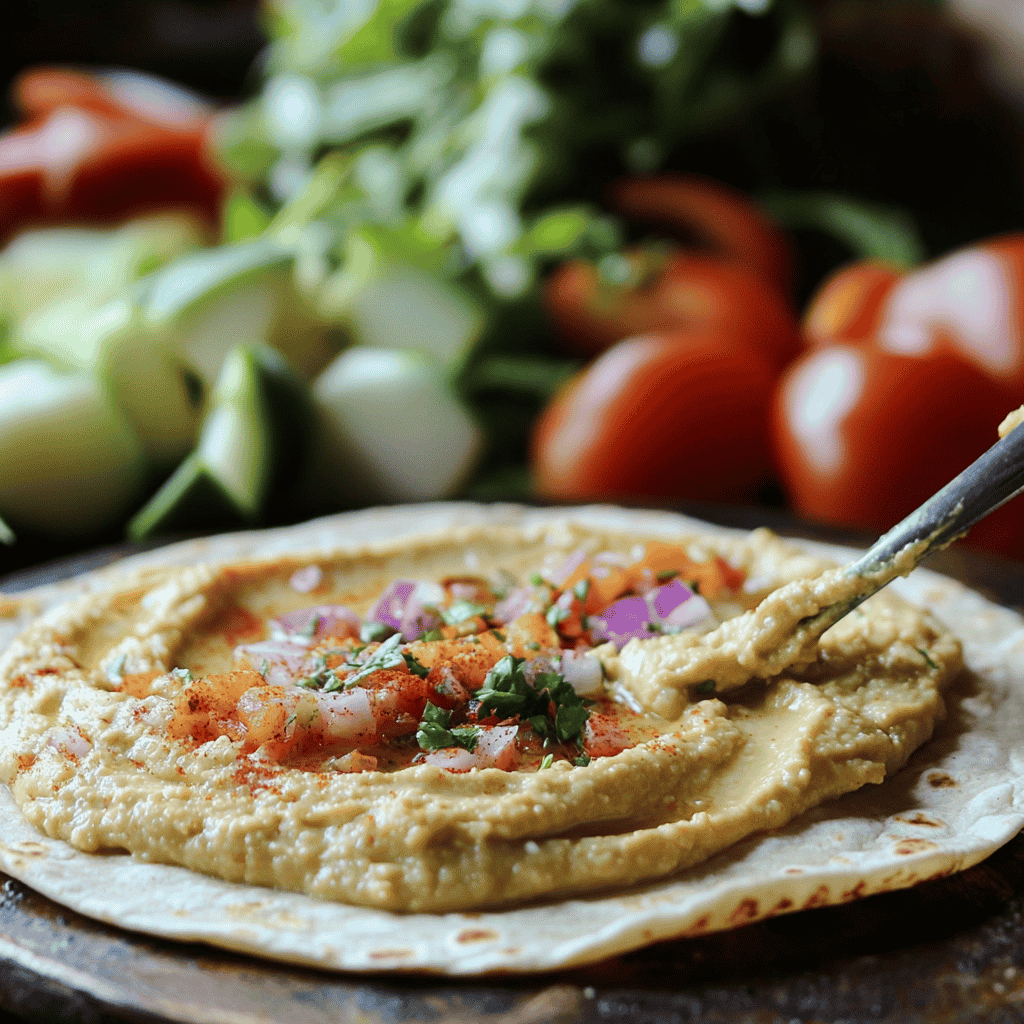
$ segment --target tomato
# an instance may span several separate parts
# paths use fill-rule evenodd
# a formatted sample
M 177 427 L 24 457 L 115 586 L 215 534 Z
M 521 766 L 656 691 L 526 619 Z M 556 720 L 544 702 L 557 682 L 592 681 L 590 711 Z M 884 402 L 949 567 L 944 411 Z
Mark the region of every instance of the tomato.
M 0 136 L 0 239 L 30 224 L 52 222 L 113 222 L 144 211 L 172 207 L 188 207 L 214 221 L 218 215 L 224 182 L 207 155 L 207 140 L 212 110 L 180 98 L 172 86 L 138 75 L 126 83 L 62 69 L 39 69 L 25 73 L 15 86 L 15 97 L 26 117 L 25 123 Z
M 769 475 L 771 467 L 767 434 L 768 407 L 776 370 L 768 358 L 734 343 L 728 331 L 714 328 L 631 338 L 618 343 L 568 382 L 538 419 L 532 439 L 531 463 L 536 489 L 545 498 L 567 501 L 598 499 L 680 499 L 702 501 L 749 501 Z
M 904 277 L 885 297 L 872 340 L 875 345 L 889 352 L 922 356 L 941 351 L 954 352 L 1009 388 L 1017 405 L 1024 400 L 1024 233 L 999 237 L 954 252 Z
M 909 514 L 998 440 L 997 426 L 1014 404 L 1005 386 L 953 351 L 943 349 L 924 357 L 897 354 L 873 346 L 839 344 L 811 351 L 792 364 L 780 380 L 772 410 L 772 439 L 779 471 L 795 510 L 808 519 L 881 533 Z M 971 533 L 971 542 L 1011 557 L 1024 558 L 1024 518 L 1019 498 L 979 523 Z
M 692 331 L 707 330 L 728 335 L 734 343 L 765 356 L 779 368 L 799 350 L 799 326 L 789 302 L 751 270 L 706 256 L 679 252 L 667 254 L 662 251 L 632 251 L 623 255 L 632 265 L 634 283 L 622 285 L 605 282 L 597 266 L 585 261 L 570 261 L 555 270 L 545 285 L 544 302 L 550 318 L 568 350 L 585 358 L 595 355 L 627 336 L 680 329 Z
M 877 329 L 884 301 L 905 273 L 893 267 L 877 261 L 868 260 L 854 263 L 841 268 L 825 281 L 808 303 L 803 322 L 803 339 L 812 347 L 839 342 L 859 342 L 871 339 Z
M 746 195 L 719 182 L 694 176 L 668 175 L 648 178 L 631 178 L 616 183 L 610 190 L 610 206 L 628 219 L 673 230 L 685 244 L 696 242 L 722 261 L 746 268 L 761 278 L 781 295 L 788 295 L 792 290 L 793 260 L 790 245 L 783 231 L 762 213 Z

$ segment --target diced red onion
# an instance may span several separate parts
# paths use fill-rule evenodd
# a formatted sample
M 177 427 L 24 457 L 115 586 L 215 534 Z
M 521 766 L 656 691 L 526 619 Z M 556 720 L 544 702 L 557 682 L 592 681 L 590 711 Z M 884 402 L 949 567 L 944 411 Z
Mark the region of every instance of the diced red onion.
M 301 593 L 309 593 L 318 587 L 322 581 L 323 573 L 318 565 L 310 565 L 295 571 L 290 578 L 289 583 L 292 588 Z
M 533 588 L 520 587 L 514 589 L 494 606 L 493 617 L 496 622 L 503 625 L 513 621 L 526 613 L 541 610 L 536 597 L 536 592 Z
M 405 641 L 412 641 L 431 629 L 439 628 L 443 621 L 433 609 L 444 603 L 445 597 L 443 590 L 436 584 L 405 580 L 397 580 L 389 585 L 367 614 L 367 622 L 379 622 L 402 634 Z
M 703 597 L 695 594 L 686 601 L 681 603 L 662 619 L 664 626 L 675 627 L 684 629 L 690 628 L 709 619 L 713 613 L 711 607 Z
M 677 608 L 694 597 L 694 591 L 679 579 L 674 579 L 651 592 L 647 598 L 648 603 L 658 620 L 663 621 Z
M 289 640 L 270 640 L 237 646 L 234 653 L 236 660 L 245 659 L 254 671 L 263 673 L 267 682 L 273 685 L 288 685 L 307 674 L 304 667 L 311 654 L 308 647 L 301 643 Z
M 584 725 L 582 736 L 584 748 L 591 757 L 612 756 L 633 745 L 628 733 L 621 727 L 614 716 L 593 711 Z
M 480 595 L 481 589 L 479 585 L 474 583 L 458 582 L 452 582 L 449 587 L 449 591 L 453 602 L 473 602 L 477 601 Z
M 587 553 L 582 550 L 577 550 L 566 556 L 550 555 L 546 556 L 540 572 L 541 577 L 547 581 L 556 589 L 561 589 L 587 558 Z
M 562 654 L 560 669 L 561 674 L 577 694 L 588 695 L 600 691 L 603 687 L 603 671 L 600 661 L 588 652 L 565 650 Z
M 368 692 L 359 686 L 349 690 L 335 692 L 311 691 L 321 713 L 320 731 L 329 738 L 355 743 L 366 742 L 373 739 L 377 731 Z
M 508 726 L 480 727 L 475 749 L 471 752 L 462 748 L 446 748 L 428 753 L 424 758 L 424 762 L 455 772 L 462 772 L 477 768 L 495 767 L 507 771 L 514 769 L 519 762 L 520 755 L 515 743 L 518 726 Z
M 360 618 L 348 607 L 340 605 L 319 605 L 293 611 L 271 621 L 272 633 L 276 636 L 283 636 L 293 640 L 297 638 L 307 638 L 312 641 L 318 640 L 331 636 L 341 639 L 358 637 L 361 624 Z
M 659 634 L 648 627 L 654 615 L 644 597 L 630 596 L 619 599 L 604 609 L 600 615 L 589 616 L 587 622 L 591 634 L 597 639 L 610 641 L 621 647 L 631 639 L 648 639 Z
M 90 742 L 76 725 L 62 728 L 55 729 L 47 739 L 47 745 L 64 754 L 73 758 L 80 758 L 88 754 L 92 746 Z

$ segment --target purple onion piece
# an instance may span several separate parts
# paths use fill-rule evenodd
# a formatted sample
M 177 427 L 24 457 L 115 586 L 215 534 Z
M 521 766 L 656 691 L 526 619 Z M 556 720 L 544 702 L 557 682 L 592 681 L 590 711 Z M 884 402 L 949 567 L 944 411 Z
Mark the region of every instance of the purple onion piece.
M 303 669 L 310 654 L 309 648 L 302 644 L 286 640 L 270 640 L 256 643 L 241 645 L 235 648 L 235 659 L 239 660 L 244 657 L 255 671 L 263 673 L 267 682 L 273 685 L 287 685 L 306 674 Z
M 342 638 L 358 636 L 361 620 L 350 608 L 340 605 L 319 605 L 290 612 L 272 621 L 273 631 L 289 637 L 304 637 L 314 641 L 329 636 Z
M 659 620 L 663 621 L 678 607 L 692 599 L 695 595 L 693 590 L 679 579 L 675 579 L 650 592 L 646 597 L 654 615 Z
M 540 575 L 557 589 L 561 589 L 566 582 L 587 558 L 587 553 L 582 550 L 577 550 L 564 557 L 549 556 L 545 560 Z
M 693 595 L 690 599 L 678 605 L 667 615 L 662 618 L 663 624 L 668 627 L 673 627 L 684 629 L 694 626 L 708 619 L 713 613 L 711 608 L 707 601 L 699 595 Z
M 316 565 L 311 565 L 296 570 L 290 578 L 289 583 L 292 588 L 301 593 L 308 593 L 317 588 L 323 580 L 323 574 L 321 568 Z
M 620 648 L 631 639 L 648 639 L 660 634 L 648 628 L 654 614 L 644 598 L 637 596 L 631 596 L 617 600 L 606 608 L 599 616 L 588 616 L 588 626 L 594 639 L 610 640 Z
M 407 602 L 417 587 L 416 582 L 411 580 L 396 580 L 389 585 L 368 612 L 366 618 L 367 622 L 380 622 L 395 631 L 402 631 Z
M 493 611 L 493 617 L 496 622 L 503 625 L 511 622 L 523 615 L 536 609 L 536 592 L 533 588 L 519 587 L 510 591 L 508 595 L 496 604 Z

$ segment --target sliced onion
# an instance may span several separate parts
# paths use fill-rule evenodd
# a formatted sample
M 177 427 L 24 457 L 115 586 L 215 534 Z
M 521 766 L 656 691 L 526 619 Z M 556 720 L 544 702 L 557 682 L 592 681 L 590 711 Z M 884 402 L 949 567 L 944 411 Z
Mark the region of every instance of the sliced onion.
M 318 587 L 322 581 L 323 573 L 318 565 L 310 565 L 295 571 L 290 578 L 289 585 L 295 590 L 301 593 L 309 593 Z
M 444 590 L 438 584 L 408 580 L 397 580 L 390 584 L 367 614 L 367 621 L 382 623 L 397 632 L 401 632 L 405 641 L 411 641 L 440 626 L 443 622 L 434 609 L 445 602 Z
M 693 598 L 696 594 L 692 589 L 679 579 L 673 580 L 651 591 L 647 598 L 648 603 L 657 619 L 663 621 L 676 609 Z
M 562 589 L 565 584 L 587 559 L 587 553 L 579 549 L 566 556 L 560 556 L 552 554 L 546 556 L 540 572 L 541 577 L 547 581 L 556 589 Z
M 308 647 L 302 643 L 290 640 L 270 640 L 237 646 L 234 653 L 236 661 L 245 660 L 254 670 L 263 674 L 267 682 L 273 685 L 288 685 L 307 674 L 304 669 L 310 654 Z
M 578 695 L 587 695 L 595 693 L 603 689 L 603 670 L 600 661 L 590 653 L 571 650 L 565 650 L 562 655 L 560 670 L 561 674 Z
M 297 638 L 308 638 L 312 641 L 331 636 L 343 639 L 358 637 L 361 623 L 360 617 L 344 605 L 319 605 L 293 611 L 271 621 L 272 634 L 293 640 Z
M 707 601 L 699 595 L 693 595 L 690 599 L 680 604 L 662 619 L 664 626 L 686 629 L 691 628 L 701 623 L 713 620 L 713 612 Z
M 520 755 L 515 743 L 518 726 L 507 726 L 480 727 L 475 749 L 471 752 L 462 748 L 455 747 L 432 751 L 425 756 L 424 762 L 455 772 L 462 772 L 477 768 L 495 767 L 507 771 L 513 770 L 519 762 Z
M 509 592 L 507 596 L 496 604 L 493 611 L 493 619 L 498 623 L 503 625 L 511 622 L 525 614 L 541 610 L 541 606 L 536 597 L 536 592 L 533 588 L 519 587 Z
M 631 639 L 649 639 L 659 634 L 649 628 L 653 613 L 646 600 L 638 596 L 631 596 L 617 600 L 607 607 L 600 615 L 587 617 L 588 627 L 595 638 L 612 641 L 620 648 Z

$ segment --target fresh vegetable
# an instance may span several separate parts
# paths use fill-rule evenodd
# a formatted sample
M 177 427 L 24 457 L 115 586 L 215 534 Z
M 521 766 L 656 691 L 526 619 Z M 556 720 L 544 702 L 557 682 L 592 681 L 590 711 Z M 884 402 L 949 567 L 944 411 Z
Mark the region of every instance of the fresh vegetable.
M 816 347 L 837 342 L 857 343 L 870 340 L 877 330 L 883 303 L 904 272 L 890 265 L 870 260 L 865 260 L 844 266 L 824 283 L 810 301 L 803 322 L 803 336 L 808 345 Z
M 698 331 L 682 330 L 624 340 L 610 349 L 568 383 L 539 418 L 533 435 L 531 459 L 536 489 L 545 498 L 571 501 L 595 498 L 751 501 L 772 472 L 766 425 L 776 369 L 766 355 L 739 344 L 723 328 L 705 327 Z
M 744 266 L 701 255 L 656 249 L 623 253 L 598 265 L 585 261 L 569 261 L 553 272 L 545 288 L 545 304 L 554 325 L 569 351 L 582 356 L 595 355 L 624 338 L 640 334 L 661 333 L 677 329 L 697 333 L 708 329 L 732 344 L 762 355 L 780 369 L 799 349 L 799 333 L 795 312 L 775 287 Z
M 47 537 L 87 538 L 122 521 L 143 492 L 148 476 L 148 466 L 141 443 L 104 388 L 88 375 L 61 373 L 36 360 L 18 360 L 0 368 L 0 515 L 14 531 L 28 530 Z
M 224 360 L 196 448 L 129 524 L 128 533 L 134 539 L 181 530 L 256 522 L 268 500 L 276 490 L 286 490 L 302 468 L 303 457 L 308 453 L 311 430 L 311 403 L 301 380 L 280 354 L 271 348 L 237 347 Z
M 613 209 L 631 221 L 676 235 L 681 242 L 704 249 L 722 260 L 748 269 L 783 296 L 791 294 L 793 273 L 791 245 L 783 231 L 743 194 L 719 182 L 689 176 L 674 175 L 645 178 L 635 177 L 622 180 L 612 185 L 610 200 Z
M 436 499 L 452 495 L 471 473 L 483 447 L 483 433 L 437 364 L 417 352 L 354 347 L 339 355 L 313 384 L 312 394 L 316 409 L 317 430 L 313 442 L 313 459 L 305 490 L 313 507 L 337 507 L 337 503 L 369 503 Z
M 880 534 L 912 511 L 995 442 L 998 425 L 1007 410 L 1018 404 L 1006 387 L 958 353 L 945 349 L 919 355 L 897 354 L 872 345 L 833 344 L 807 353 L 788 368 L 780 383 L 772 411 L 772 430 L 778 467 L 795 511 L 811 520 L 856 527 Z M 1012 557 L 1024 558 L 1024 537 L 1016 501 L 978 523 L 971 537 L 977 543 Z
M 68 222 L 113 222 L 141 212 L 174 207 L 187 208 L 215 222 L 224 184 L 206 152 L 212 110 L 196 97 L 168 84 L 141 74 L 93 75 L 62 68 L 39 68 L 24 73 L 15 83 L 12 98 L 24 121 L 0 138 L 0 239 L 29 224 Z

